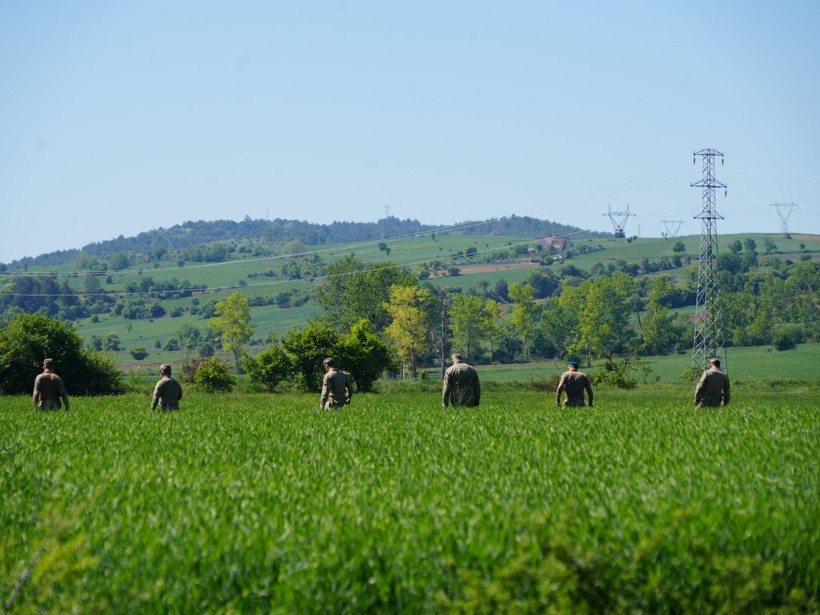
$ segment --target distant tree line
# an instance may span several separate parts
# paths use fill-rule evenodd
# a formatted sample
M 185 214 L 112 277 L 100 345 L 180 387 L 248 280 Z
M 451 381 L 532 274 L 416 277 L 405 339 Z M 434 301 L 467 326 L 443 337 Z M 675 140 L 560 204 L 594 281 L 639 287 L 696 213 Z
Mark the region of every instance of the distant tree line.
M 180 259 L 198 262 L 220 262 L 229 258 L 230 249 L 225 245 L 207 246 L 207 244 L 237 240 L 256 240 L 269 244 L 282 244 L 295 240 L 307 245 L 372 241 L 412 235 L 425 232 L 437 232 L 476 235 L 505 235 L 528 238 L 554 234 L 571 234 L 575 237 L 606 237 L 612 234 L 585 231 L 576 227 L 534 218 L 514 216 L 482 222 L 465 222 L 462 229 L 454 230 L 442 225 L 423 225 L 418 220 L 401 219 L 391 216 L 375 222 L 333 222 L 326 225 L 279 218 L 272 220 L 246 218 L 239 222 L 227 220 L 186 222 L 180 225 L 143 232 L 133 237 L 120 236 L 114 239 L 88 244 L 80 249 L 64 250 L 22 259 L 10 263 L 11 268 L 45 267 L 75 263 L 85 269 L 109 268 L 119 270 L 130 266 L 128 254 L 144 254 L 148 261 L 157 261 L 167 256 L 170 250 L 178 251 Z

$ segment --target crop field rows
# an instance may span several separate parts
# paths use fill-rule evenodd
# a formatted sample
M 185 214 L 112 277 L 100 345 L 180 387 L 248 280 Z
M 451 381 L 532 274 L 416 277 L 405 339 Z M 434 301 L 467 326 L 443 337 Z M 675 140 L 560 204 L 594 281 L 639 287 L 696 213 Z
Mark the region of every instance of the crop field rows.
M 71 413 L 33 413 L 25 397 L 4 397 L 0 414 L 0 596 L 8 612 L 418 612 L 755 611 L 771 608 L 817 609 L 820 592 L 820 448 L 819 395 L 811 393 L 780 404 L 780 396 L 764 393 L 720 411 L 698 411 L 665 396 L 612 394 L 594 409 L 559 410 L 549 394 L 487 392 L 479 409 L 441 409 L 435 394 L 360 395 L 341 413 L 320 412 L 314 395 L 189 395 L 180 413 L 150 413 L 145 396 L 76 399 Z

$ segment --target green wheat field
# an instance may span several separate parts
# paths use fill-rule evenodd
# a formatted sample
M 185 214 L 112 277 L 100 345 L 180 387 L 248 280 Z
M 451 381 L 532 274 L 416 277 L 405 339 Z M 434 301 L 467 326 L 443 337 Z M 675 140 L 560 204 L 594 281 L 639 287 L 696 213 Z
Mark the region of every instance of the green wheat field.
M 637 391 L 599 390 L 596 408 L 565 410 L 555 406 L 552 392 L 488 390 L 479 409 L 443 409 L 435 390 L 359 396 L 341 413 L 320 412 L 317 397 L 300 394 L 210 396 L 190 390 L 179 413 L 151 413 L 146 395 L 76 399 L 71 413 L 34 413 L 27 397 L 0 398 L 0 596 L 6 613 L 231 613 L 716 612 L 816 612 L 820 595 L 820 394 L 815 387 L 785 398 L 782 391 L 739 391 L 728 409 L 704 411 L 692 408 L 689 385 L 672 389 L 643 387 Z

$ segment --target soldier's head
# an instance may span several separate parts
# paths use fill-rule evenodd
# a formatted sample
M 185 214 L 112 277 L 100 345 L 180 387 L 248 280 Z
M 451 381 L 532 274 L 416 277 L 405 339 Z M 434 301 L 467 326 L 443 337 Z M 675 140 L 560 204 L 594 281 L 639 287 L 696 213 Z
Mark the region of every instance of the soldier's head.
M 335 362 L 333 358 L 328 357 L 323 360 L 323 367 L 327 372 L 330 368 L 335 367 Z
M 172 369 L 170 364 L 162 364 L 160 368 L 160 374 L 164 376 L 170 376 L 172 372 Z
M 43 362 L 43 369 L 46 370 L 53 370 L 54 368 L 54 360 L 51 358 L 46 358 Z
M 575 361 L 569 361 L 568 364 L 568 369 L 572 371 L 577 371 L 578 369 L 578 363 Z

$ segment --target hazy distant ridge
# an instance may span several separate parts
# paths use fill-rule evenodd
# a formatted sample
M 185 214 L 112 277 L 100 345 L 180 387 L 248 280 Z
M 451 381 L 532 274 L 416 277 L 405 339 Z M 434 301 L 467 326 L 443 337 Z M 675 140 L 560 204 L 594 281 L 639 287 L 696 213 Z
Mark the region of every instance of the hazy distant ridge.
M 321 224 L 295 220 L 277 219 L 271 220 L 246 218 L 239 222 L 228 220 L 206 221 L 188 221 L 180 225 L 143 232 L 133 237 L 120 236 L 114 239 L 88 244 L 80 249 L 56 251 L 32 258 L 28 257 L 15 262 L 43 266 L 64 264 L 73 261 L 81 252 L 93 256 L 104 256 L 120 252 L 140 253 L 158 248 L 179 249 L 213 242 L 256 239 L 272 243 L 284 243 L 296 239 L 307 245 L 369 241 L 394 238 L 426 232 L 456 232 L 460 234 L 520 236 L 526 238 L 556 234 L 565 234 L 578 238 L 611 236 L 607 233 L 588 231 L 576 227 L 524 216 L 514 216 L 482 221 L 460 223 L 455 231 L 450 225 L 423 225 L 419 221 L 409 219 L 401 220 L 392 216 L 375 222 L 336 222 Z

